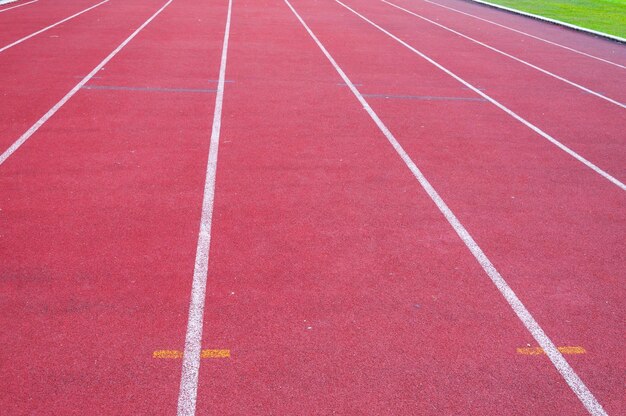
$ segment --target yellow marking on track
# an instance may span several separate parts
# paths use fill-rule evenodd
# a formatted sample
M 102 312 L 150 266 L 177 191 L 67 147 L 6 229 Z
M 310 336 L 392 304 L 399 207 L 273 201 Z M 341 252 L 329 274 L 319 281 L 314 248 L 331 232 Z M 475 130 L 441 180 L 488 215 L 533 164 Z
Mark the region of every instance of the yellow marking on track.
M 585 354 L 586 350 L 582 347 L 578 346 L 564 346 L 556 348 L 563 354 Z M 517 348 L 517 353 L 524 355 L 538 355 L 545 354 L 545 352 L 542 348 L 538 347 L 524 347 L 522 348 Z
M 153 352 L 153 358 L 162 358 L 171 359 L 182 358 L 183 355 L 181 351 L 173 350 L 158 350 Z
M 230 350 L 226 349 L 206 349 L 201 351 L 201 358 L 230 358 Z M 176 350 L 158 350 L 153 352 L 153 358 L 166 359 L 179 359 L 183 357 L 183 352 Z
M 207 349 L 201 351 L 201 358 L 230 358 L 230 350 L 225 349 L 219 350 L 221 349 Z

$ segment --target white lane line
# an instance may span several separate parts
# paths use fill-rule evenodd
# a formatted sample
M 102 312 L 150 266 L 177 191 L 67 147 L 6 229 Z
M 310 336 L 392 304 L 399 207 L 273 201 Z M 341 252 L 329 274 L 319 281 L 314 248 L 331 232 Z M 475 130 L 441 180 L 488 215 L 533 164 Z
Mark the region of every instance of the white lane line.
M 626 109 L 626 105 L 608 97 L 569 80 L 528 62 L 487 44 L 473 38 L 446 26 L 395 4 L 385 0 L 380 0 L 389 5 L 430 23 L 466 39 L 516 61 L 570 85 L 590 94 L 594 95 L 600 98 L 625 109 Z
M 0 49 L 0 53 L 29 39 L 48 30 L 57 26 L 89 11 L 103 4 L 108 2 L 110 0 L 105 0 L 101 2 L 94 5 L 75 14 L 53 24 L 31 34 L 16 41 L 1 48 Z
M 334 0 L 339 4 L 382 32 L 398 42 L 436 67 L 481 96 L 514 118 L 579 161 L 626 192 L 626 185 L 560 142 L 542 130 L 479 89 L 452 72 L 410 45 L 391 33 L 362 15 L 339 0 Z
M 187 328 L 183 358 L 177 412 L 177 416 L 195 416 L 198 384 L 198 379 L 201 355 L 201 347 L 209 256 L 216 178 L 218 151 L 221 127 L 221 120 L 225 81 L 228 44 L 231 20 L 232 0 L 229 0 L 223 42 L 212 127 L 203 198 L 202 209 L 192 285 Z
M 17 8 L 30 4 L 37 2 L 39 0 L 34 0 L 14 6 L 3 9 L 0 10 L 0 13 L 5 12 L 9 10 Z M 1 4 L 5 4 L 7 3 L 3 3 Z
M 443 8 L 468 16 L 477 19 L 520 34 L 567 50 L 605 63 L 624 69 L 626 69 L 626 66 L 616 63 L 612 61 L 595 56 L 561 44 L 533 35 L 487 19 L 447 6 L 428 0 L 421 0 L 434 5 Z
M 555 345 L 550 339 L 497 270 L 473 238 L 450 209 L 393 135 L 345 73 L 292 6 L 288 0 L 284 0 L 346 84 L 380 130 L 402 159 L 417 180 L 458 235 L 509 304 L 515 313 L 548 356 L 556 368 L 587 409 L 593 415 L 606 415 L 605 411 L 572 368 Z
M 49 110 L 17 140 L 5 151 L 0 156 L 0 166 L 19 148 L 45 123 L 99 71 L 123 48 L 142 30 L 174 0 L 168 0 L 165 4 L 137 29 L 100 63 Z

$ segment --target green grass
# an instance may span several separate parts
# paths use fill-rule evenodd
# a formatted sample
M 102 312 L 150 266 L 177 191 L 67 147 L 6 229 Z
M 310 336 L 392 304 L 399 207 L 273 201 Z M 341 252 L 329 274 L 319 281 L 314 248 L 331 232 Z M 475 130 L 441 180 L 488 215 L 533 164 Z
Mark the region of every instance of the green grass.
M 560 0 L 485 0 L 493 3 L 573 24 L 582 27 L 626 38 L 626 0 L 574 0 L 568 1 Z

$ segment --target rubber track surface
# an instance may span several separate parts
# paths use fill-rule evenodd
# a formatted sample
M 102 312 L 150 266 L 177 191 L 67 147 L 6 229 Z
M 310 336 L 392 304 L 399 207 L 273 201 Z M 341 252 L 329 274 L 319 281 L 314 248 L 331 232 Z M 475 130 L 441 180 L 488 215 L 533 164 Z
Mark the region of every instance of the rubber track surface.
M 520 354 L 517 349 L 538 345 L 283 0 L 234 0 L 221 128 L 202 349 L 230 350 L 230 358 L 202 358 L 196 415 L 403 415 L 430 414 L 521 415 L 588 414 L 584 407 L 545 355 Z M 222 44 L 228 1 L 174 0 L 0 167 L 0 407 L 6 415 L 176 414 L 181 370 L 181 358 L 152 358 L 155 350 L 183 351 Z M 616 186 L 333 0 L 295 0 L 291 3 L 464 225 L 556 346 L 582 346 L 586 353 L 564 356 L 609 415 L 624 414 L 624 355 L 626 194 Z M 626 178 L 625 110 L 377 0 L 341 1 L 419 50 L 623 182 Z M 166 1 L 112 0 L 0 54 L 0 152 L 6 149 Z M 621 102 L 626 102 L 624 69 L 432 4 L 442 4 L 626 66 L 625 46 L 459 0 L 389 0 L 398 5 Z M 0 15 L 0 47 L 97 3 L 85 0 L 41 1 Z

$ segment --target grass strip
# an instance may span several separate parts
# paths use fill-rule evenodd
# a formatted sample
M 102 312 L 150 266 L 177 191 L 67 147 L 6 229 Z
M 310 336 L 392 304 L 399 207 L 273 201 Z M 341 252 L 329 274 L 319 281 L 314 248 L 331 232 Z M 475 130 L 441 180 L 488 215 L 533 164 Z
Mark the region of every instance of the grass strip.
M 582 27 L 621 37 L 626 39 L 626 0 L 571 0 L 567 1 L 549 0 L 485 0 L 492 3 L 572 24 Z

